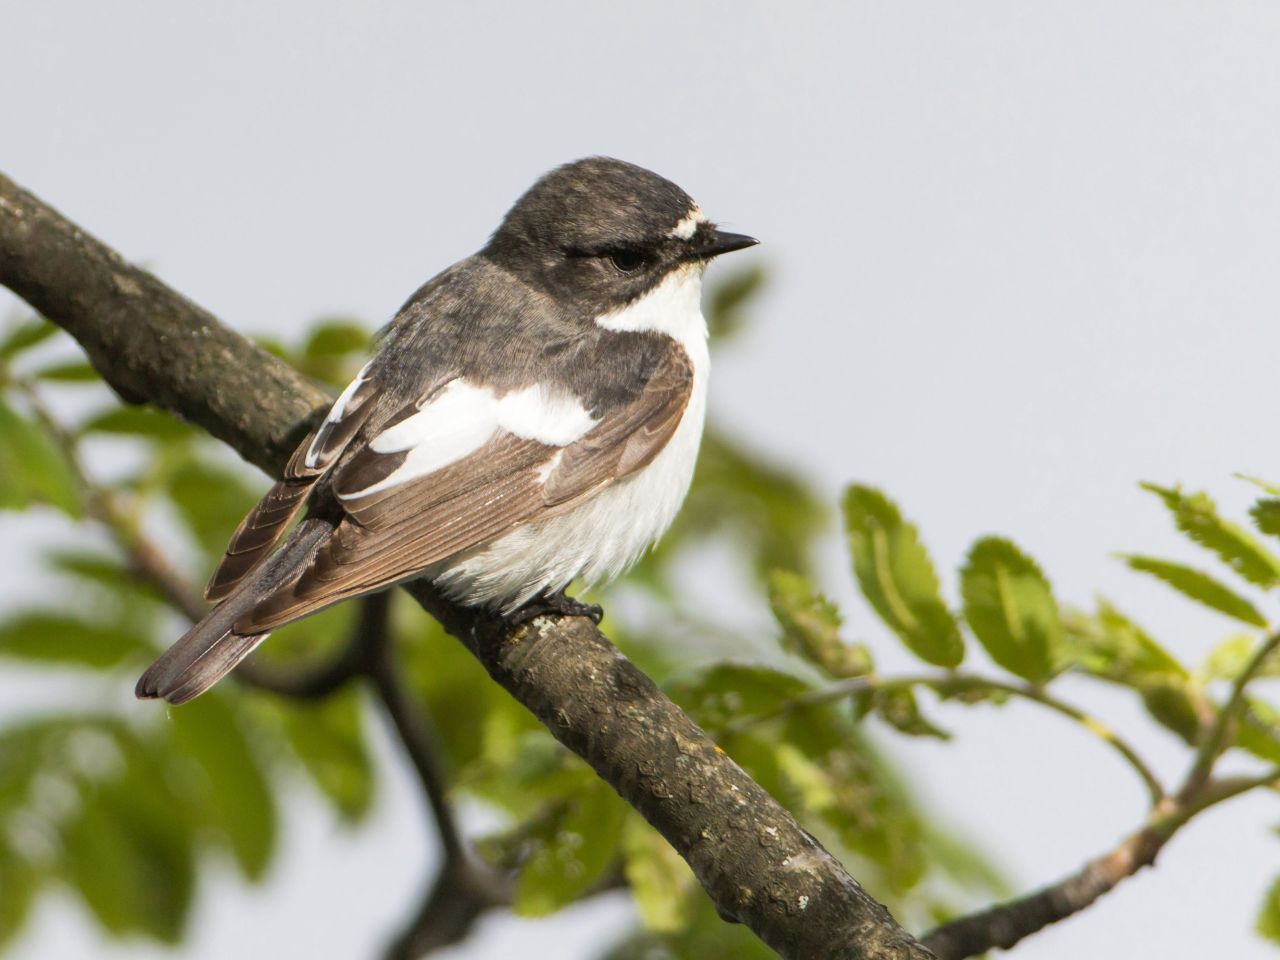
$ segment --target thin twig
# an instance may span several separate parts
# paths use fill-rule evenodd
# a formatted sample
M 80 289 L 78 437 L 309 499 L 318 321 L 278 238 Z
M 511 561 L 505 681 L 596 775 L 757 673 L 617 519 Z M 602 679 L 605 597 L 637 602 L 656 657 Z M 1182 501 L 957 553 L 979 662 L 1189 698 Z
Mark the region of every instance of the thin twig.
M 465 939 L 477 918 L 493 907 L 510 905 L 512 894 L 510 876 L 470 856 L 447 795 L 447 780 L 432 725 L 410 694 L 394 656 L 388 633 L 389 593 L 372 594 L 362 601 L 360 619 L 352 649 L 358 651 L 361 671 L 368 677 L 414 769 L 427 802 L 440 839 L 444 861 L 413 919 L 387 948 L 387 960 L 409 960 Z
M 984 954 L 995 948 L 1008 950 L 1024 938 L 1089 906 L 1123 880 L 1154 861 L 1165 840 L 1151 830 L 1143 829 L 1128 837 L 1112 850 L 1088 863 L 1079 871 L 1049 886 L 1023 897 L 949 921 L 924 935 L 920 941 L 941 960 L 956 960 Z
M 1151 768 L 1128 742 L 1101 720 L 1037 687 L 1027 684 L 1018 684 L 966 673 L 944 673 L 882 678 L 870 675 L 839 681 L 786 700 L 767 712 L 736 720 L 721 728 L 721 735 L 732 735 L 777 716 L 807 707 L 835 701 L 864 692 L 925 686 L 943 696 L 952 696 L 981 692 L 1000 693 L 1040 704 L 1076 722 L 1119 754 L 1143 781 L 1153 808 L 1167 795 L 1164 787 Z
M 1110 851 L 1086 864 L 1081 870 L 1031 894 L 949 921 L 924 936 L 921 942 L 936 954 L 938 960 L 957 960 L 986 953 L 995 947 L 1007 950 L 1026 937 L 1083 910 L 1124 880 L 1150 865 L 1172 837 L 1194 817 L 1214 806 L 1255 789 L 1280 786 L 1280 766 L 1259 775 L 1241 776 L 1207 781 L 1192 801 L 1167 797 L 1155 807 L 1142 827 Z
M 413 700 L 393 662 L 387 631 L 389 595 L 384 592 L 369 596 L 362 601 L 357 643 L 361 653 L 361 670 L 369 679 L 407 753 L 434 815 L 446 859 L 455 859 L 464 855 L 465 851 L 452 809 L 446 798 L 446 780 L 438 745 L 431 736 L 429 720 Z
M 127 510 L 121 506 L 114 491 L 96 482 L 85 468 L 81 454 L 79 437 L 67 430 L 45 405 L 35 384 L 24 378 L 15 378 L 12 382 L 26 397 L 37 420 L 59 447 L 72 471 L 83 496 L 87 514 L 106 528 L 126 554 L 131 569 L 145 581 L 154 586 L 170 604 L 195 623 L 207 613 L 207 606 L 177 569 L 139 529 Z
M 1280 785 L 1280 767 L 1275 767 L 1261 774 L 1213 778 L 1206 782 L 1195 796 L 1179 802 L 1166 823 L 1155 822 L 1156 828 L 1167 829 L 1172 825 L 1180 827 L 1193 817 L 1213 806 L 1255 789 L 1277 789 Z
M 1202 741 L 1178 795 L 1184 801 L 1193 799 L 1209 779 L 1216 761 L 1228 746 L 1228 737 L 1234 723 L 1244 707 L 1246 687 L 1262 668 L 1268 658 L 1280 645 L 1280 631 L 1266 638 L 1234 680 L 1227 700 Z
M 358 664 L 348 646 L 330 660 L 309 665 L 282 667 L 258 660 L 247 660 L 236 667 L 233 676 L 240 682 L 257 690 L 294 700 L 309 701 L 321 700 L 340 690 L 359 674 Z

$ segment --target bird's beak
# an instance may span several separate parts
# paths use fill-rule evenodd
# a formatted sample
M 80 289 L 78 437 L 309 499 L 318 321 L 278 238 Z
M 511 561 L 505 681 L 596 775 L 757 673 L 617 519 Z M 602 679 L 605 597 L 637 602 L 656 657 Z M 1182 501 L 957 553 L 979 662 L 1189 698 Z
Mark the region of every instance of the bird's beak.
M 708 260 L 723 254 L 747 248 L 759 244 L 758 240 L 750 236 L 716 230 L 708 240 L 698 243 L 692 254 L 692 259 Z

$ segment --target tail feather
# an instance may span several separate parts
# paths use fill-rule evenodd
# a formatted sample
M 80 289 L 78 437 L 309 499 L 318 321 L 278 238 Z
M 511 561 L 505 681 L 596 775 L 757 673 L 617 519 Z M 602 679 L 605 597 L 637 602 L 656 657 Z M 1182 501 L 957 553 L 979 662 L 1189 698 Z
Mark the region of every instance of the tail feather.
M 139 699 L 162 698 L 175 705 L 184 703 L 203 693 L 228 673 L 256 648 L 269 634 L 242 636 L 229 631 L 210 637 L 210 631 L 193 628 L 146 671 L 136 685 L 135 694 Z
M 155 661 L 139 680 L 135 689 L 136 696 L 143 699 L 162 698 L 177 705 L 198 696 L 227 674 L 268 637 L 269 633 L 239 634 L 234 629 L 235 622 L 278 590 L 294 581 L 319 546 L 332 533 L 333 527 L 324 521 L 308 520 L 303 522 L 281 548 L 238 585 L 233 592 Z

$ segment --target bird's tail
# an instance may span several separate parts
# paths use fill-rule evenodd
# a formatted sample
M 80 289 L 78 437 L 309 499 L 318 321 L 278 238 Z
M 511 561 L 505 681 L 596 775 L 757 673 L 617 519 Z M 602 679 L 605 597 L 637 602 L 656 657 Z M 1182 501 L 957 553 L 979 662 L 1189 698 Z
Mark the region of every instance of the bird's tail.
M 292 583 L 333 529 L 332 524 L 319 520 L 308 519 L 301 523 L 284 545 L 152 664 L 138 681 L 134 692 L 138 698 L 162 698 L 174 704 L 181 704 L 201 694 L 232 670 L 267 637 L 267 633 L 242 635 L 235 632 L 234 625 L 238 620 L 279 589 Z

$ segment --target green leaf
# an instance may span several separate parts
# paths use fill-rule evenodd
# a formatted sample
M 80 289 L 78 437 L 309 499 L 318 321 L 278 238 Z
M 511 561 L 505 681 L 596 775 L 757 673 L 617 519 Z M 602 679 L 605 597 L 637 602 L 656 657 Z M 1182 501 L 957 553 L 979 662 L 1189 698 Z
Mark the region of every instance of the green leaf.
M 82 516 L 83 508 L 79 482 L 65 454 L 44 428 L 20 415 L 0 398 L 0 479 L 0 509 L 24 509 L 33 500 L 49 504 L 76 518 Z
M 1255 697 L 1246 697 L 1247 709 L 1241 723 L 1237 727 L 1235 745 L 1259 758 L 1274 764 L 1280 763 L 1280 712 L 1268 703 Z
M 1073 610 L 1065 620 L 1065 653 L 1068 660 L 1088 674 L 1129 687 L 1139 694 L 1149 715 L 1191 745 L 1195 743 L 1200 731 L 1199 689 L 1185 668 L 1137 624 L 1104 600 L 1099 600 L 1098 611 L 1093 617 Z
M 47 339 L 57 332 L 57 327 L 41 318 L 36 318 L 17 325 L 0 342 L 0 360 L 7 360 Z
M 117 935 L 144 933 L 169 944 L 179 942 L 194 892 L 195 874 L 192 822 L 178 796 L 169 788 L 167 758 L 118 723 L 80 724 L 66 741 L 66 750 L 76 768 L 82 798 L 74 814 L 61 825 L 64 875 L 107 931 Z M 84 757 L 92 749 L 87 742 L 75 747 L 83 729 L 93 730 L 96 738 L 110 737 L 118 758 L 100 757 L 86 764 Z
M 347 822 L 359 822 L 369 811 L 372 804 L 374 785 L 372 764 L 366 745 L 363 714 L 357 690 L 343 690 L 315 704 L 291 704 L 282 709 L 283 729 L 295 753 L 314 783 L 330 801 L 338 814 Z
M 963 641 L 955 620 L 942 601 L 935 570 L 914 526 L 904 520 L 896 506 L 880 492 L 870 487 L 855 485 L 847 489 L 843 502 L 844 518 L 856 575 L 864 595 L 880 617 L 916 655 L 930 663 L 948 668 L 958 666 L 964 655 Z
M 65 662 L 95 668 L 103 668 L 116 665 L 131 657 L 148 650 L 143 640 L 132 632 L 111 624 L 88 622 L 71 616 L 50 612 L 33 612 L 18 615 L 0 623 L 0 655 L 36 661 Z
M 1142 487 L 1158 496 L 1173 515 L 1177 528 L 1198 544 L 1213 552 L 1238 574 L 1250 582 L 1262 587 L 1271 587 L 1280 581 L 1280 561 L 1268 551 L 1249 533 L 1237 525 L 1220 517 L 1212 500 L 1204 493 L 1185 494 L 1178 488 L 1167 488 L 1145 482 Z
M 1232 679 L 1239 675 L 1249 661 L 1256 646 L 1256 639 L 1250 634 L 1235 634 L 1222 641 L 1212 649 L 1199 669 L 1199 675 L 1206 681 Z
M 1175 562 L 1145 556 L 1122 555 L 1121 559 L 1133 570 L 1149 574 L 1164 582 L 1188 598 L 1226 615 L 1254 626 L 1267 627 L 1267 621 L 1252 603 L 1206 573 Z
M 1246 634 L 1236 634 L 1225 639 L 1213 648 L 1199 670 L 1199 676 L 1206 680 L 1231 680 L 1240 675 L 1255 654 L 1261 641 L 1257 636 Z M 1265 658 L 1254 674 L 1254 678 L 1271 678 L 1280 677 L 1280 651 L 1274 651 Z
M 1280 485 L 1271 483 L 1255 476 L 1237 473 L 1234 476 L 1251 484 L 1274 497 L 1280 497 Z
M 118 557 L 105 553 L 95 551 L 71 549 L 67 550 L 49 550 L 44 556 L 52 569 L 113 589 L 119 589 L 126 586 L 129 578 L 129 571 Z
M 872 709 L 878 717 L 898 731 L 907 735 L 930 737 L 944 741 L 950 739 L 950 734 L 932 723 L 922 713 L 915 692 L 905 687 L 876 690 L 872 700 Z
M 0 809 L 7 813 L 21 807 L 22 834 L 41 838 L 37 849 L 42 874 L 60 879 L 75 890 L 107 932 L 118 935 L 144 933 L 173 944 L 178 939 L 192 895 L 194 883 L 193 824 L 182 801 L 171 789 L 172 757 L 163 738 L 142 738 L 112 716 L 53 716 L 12 723 L 0 731 Z M 28 874 L 18 890 L 8 888 L 9 872 L 17 867 L 19 878 L 25 871 L 3 846 L 12 834 L 0 834 L 0 928 L 21 920 L 9 898 L 30 896 L 40 881 Z
M 174 826 L 174 819 L 167 811 L 153 817 L 134 803 L 135 793 L 120 784 L 108 784 L 90 794 L 76 818 L 63 829 L 64 867 L 68 879 L 105 930 L 116 935 L 146 933 L 166 943 L 177 944 L 181 935 L 194 886 L 194 866 L 189 842 Z
M 1010 541 L 992 537 L 979 540 L 971 550 L 961 576 L 961 589 L 964 601 L 964 615 L 975 634 L 996 663 L 1018 676 L 1034 683 L 1044 682 L 1053 675 L 1063 644 L 1062 622 L 1050 586 L 1037 564 Z
M 369 346 L 370 332 L 360 322 L 344 319 L 331 319 L 320 323 L 312 328 L 303 347 L 303 356 L 312 359 L 365 351 Z
M 776 620 L 782 629 L 784 642 L 788 647 L 820 667 L 831 677 L 847 678 L 865 675 L 873 668 L 870 654 L 864 645 L 848 645 L 840 637 L 841 618 L 834 604 L 817 592 L 807 578 L 793 572 L 774 570 L 769 575 L 769 601 Z
M 1066 619 L 1068 638 L 1067 651 L 1072 661 L 1088 673 L 1132 687 L 1140 687 L 1173 679 L 1182 681 L 1188 674 L 1181 664 L 1136 623 L 1106 601 L 1099 599 L 1097 614 L 1091 617 L 1077 612 Z
M 40 885 L 40 877 L 35 869 L 0 841 L 0 950 L 10 943 L 21 933 Z
M 354 358 L 363 355 L 369 347 L 370 334 L 366 328 L 358 323 L 343 319 L 335 319 L 323 322 L 314 328 L 298 355 L 289 359 L 306 375 L 336 387 L 343 385 L 352 377 Z
M 1139 690 L 1144 705 L 1151 717 L 1182 739 L 1189 746 L 1194 746 L 1200 741 L 1201 727 L 1200 714 L 1186 681 L 1167 680 L 1150 682 Z
M 48 366 L 35 372 L 35 378 L 42 381 L 72 383 L 100 382 L 100 378 L 97 372 L 89 363 L 82 361 L 69 361 Z
M 131 406 L 115 407 L 92 417 L 80 426 L 79 431 L 82 435 L 97 434 L 141 437 L 155 441 L 171 442 L 193 436 L 192 429 L 172 415 L 153 406 Z
M 620 855 L 623 827 L 629 808 L 603 781 L 593 780 L 575 796 L 566 809 L 540 826 L 528 839 L 531 854 L 518 879 L 514 906 L 516 914 L 524 916 L 542 916 L 550 914 L 575 901 L 598 883 L 610 867 L 617 863 Z
M 887 764 L 880 760 L 869 739 L 860 733 L 845 710 L 814 708 L 789 716 L 780 731 L 759 744 L 760 751 L 769 751 L 780 769 L 777 781 L 771 789 L 789 809 L 798 810 L 804 819 L 804 802 L 823 799 L 810 780 L 819 775 L 826 780 L 832 803 L 817 806 L 812 813 L 839 838 L 846 849 L 857 852 L 859 858 L 875 864 L 880 875 L 876 884 L 885 891 L 902 893 L 915 887 L 923 879 L 931 863 L 924 845 L 923 819 Z M 809 762 L 809 769 L 801 776 L 783 744 L 800 751 Z M 739 760 L 740 744 L 732 744 L 733 757 Z M 768 778 L 768 767 L 761 768 Z
M 692 900 L 698 888 L 696 879 L 685 862 L 662 836 L 637 815 L 626 815 L 621 845 L 625 856 L 625 876 L 645 927 L 652 931 L 673 932 L 681 929 L 688 923 Z
M 1264 897 L 1256 918 L 1255 929 L 1260 936 L 1280 945 L 1280 876 L 1269 887 Z
M 1280 536 L 1280 498 L 1264 498 L 1257 501 L 1251 509 L 1250 514 L 1256 526 L 1262 533 L 1274 536 Z
M 201 810 L 202 819 L 216 827 L 227 839 L 242 874 L 249 880 L 258 880 L 263 876 L 274 848 L 277 829 L 277 814 L 274 799 L 262 768 L 247 741 L 243 722 L 227 705 L 225 697 L 215 694 L 206 695 L 170 713 L 170 730 L 179 753 L 197 764 L 199 776 L 191 777 L 190 802 Z
M 688 676 L 668 685 L 667 693 L 700 724 L 711 729 L 722 727 L 736 719 L 771 714 L 809 689 L 809 685 L 798 677 L 766 666 L 722 662 L 705 667 Z
M 54 571 L 74 579 L 74 589 L 79 590 L 86 586 L 96 587 L 96 591 L 86 609 L 92 609 L 98 615 L 105 615 L 111 611 L 112 625 L 117 630 L 138 633 L 143 637 L 151 636 L 152 614 L 168 609 L 168 602 L 156 586 L 128 568 L 120 558 L 111 554 L 94 550 L 45 550 L 45 560 Z M 111 606 L 103 607 L 101 600 L 110 600 Z M 173 636 L 165 636 L 166 643 Z
M 798 746 L 784 739 L 774 744 L 774 755 L 772 760 L 777 770 L 777 774 L 786 785 L 780 792 L 786 795 L 794 794 L 800 809 L 815 813 L 833 814 L 839 805 L 838 785 L 827 770 Z

